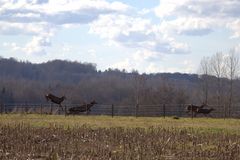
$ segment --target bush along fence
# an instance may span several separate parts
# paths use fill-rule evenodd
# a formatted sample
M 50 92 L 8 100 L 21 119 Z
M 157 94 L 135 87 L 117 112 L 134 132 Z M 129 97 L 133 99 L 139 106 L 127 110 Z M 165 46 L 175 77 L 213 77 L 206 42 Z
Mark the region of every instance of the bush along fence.
M 232 111 L 230 115 L 225 114 L 224 106 L 220 106 L 212 105 L 205 107 L 196 114 L 195 112 L 191 111 L 187 113 L 187 109 L 186 109 L 188 105 L 184 104 L 170 104 L 148 105 L 125 105 L 103 104 L 96 104 L 89 108 L 83 105 L 79 108 L 80 105 L 76 104 L 63 104 L 61 108 L 55 104 L 0 104 L 0 110 L 1 114 L 6 113 L 12 113 L 35 114 L 50 114 L 73 115 L 108 115 L 113 117 L 116 116 L 124 116 L 147 117 L 164 117 L 168 116 L 183 117 L 205 117 L 225 118 L 229 117 L 234 118 L 240 118 L 240 105 L 232 105 Z M 214 108 L 214 110 L 209 113 L 201 113 L 206 111 L 209 108 Z

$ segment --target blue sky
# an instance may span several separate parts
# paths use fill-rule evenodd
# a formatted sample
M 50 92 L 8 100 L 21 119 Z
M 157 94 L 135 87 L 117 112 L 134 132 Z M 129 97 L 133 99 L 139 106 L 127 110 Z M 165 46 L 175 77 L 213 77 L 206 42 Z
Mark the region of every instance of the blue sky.
M 219 51 L 225 53 L 232 49 L 239 53 L 240 49 L 240 0 L 183 0 L 179 1 L 173 0 L 124 0 L 120 1 L 110 0 L 6 0 L 0 0 L 0 56 L 5 58 L 14 57 L 19 60 L 27 60 L 31 62 L 38 63 L 44 62 L 55 59 L 59 59 L 83 62 L 89 62 L 97 64 L 97 69 L 102 70 L 113 68 L 126 69 L 128 72 L 134 69 L 140 72 L 152 73 L 161 72 L 175 72 L 196 73 L 202 57 L 212 55 Z

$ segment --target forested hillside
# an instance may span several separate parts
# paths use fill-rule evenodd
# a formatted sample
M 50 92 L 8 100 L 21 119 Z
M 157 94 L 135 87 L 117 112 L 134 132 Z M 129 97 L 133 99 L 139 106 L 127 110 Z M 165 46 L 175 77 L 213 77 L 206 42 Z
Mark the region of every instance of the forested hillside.
M 204 100 L 204 79 L 196 74 L 167 73 L 149 74 L 139 74 L 136 70 L 129 73 L 115 69 L 109 69 L 105 71 L 97 71 L 96 65 L 91 63 L 85 63 L 56 60 L 39 64 L 35 64 L 28 62 L 18 61 L 12 58 L 8 59 L 0 58 L 0 99 L 1 103 L 46 103 L 45 94 L 50 92 L 59 96 L 65 95 L 67 99 L 65 103 L 82 103 L 94 99 L 98 102 L 104 104 L 108 104 L 112 103 L 117 104 L 133 104 L 137 103 L 142 104 L 177 103 L 202 103 Z M 208 76 L 210 82 L 212 82 L 209 88 L 209 103 L 216 103 L 215 84 L 214 82 L 217 78 Z M 239 95 L 236 88 L 235 96 Z M 228 80 L 225 78 L 226 85 Z M 238 102 L 237 98 L 233 101 Z

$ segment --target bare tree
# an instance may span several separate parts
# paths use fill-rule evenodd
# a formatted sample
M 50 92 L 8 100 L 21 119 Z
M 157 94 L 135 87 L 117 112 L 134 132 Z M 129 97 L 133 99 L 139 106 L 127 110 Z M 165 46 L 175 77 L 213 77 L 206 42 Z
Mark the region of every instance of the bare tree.
M 238 74 L 239 66 L 239 55 L 233 50 L 231 50 L 228 55 L 226 61 L 227 77 L 229 80 L 229 88 L 228 105 L 228 116 L 231 116 L 231 109 L 233 97 L 233 83 L 234 79 L 236 79 Z
M 160 81 L 156 89 L 155 96 L 154 98 L 158 105 L 160 103 L 164 104 L 168 104 L 173 102 L 175 96 L 175 92 L 176 88 L 174 84 L 167 78 L 165 77 L 161 77 Z
M 210 62 L 211 60 L 211 71 L 212 75 L 216 76 L 217 80 L 217 105 L 220 106 L 220 105 L 223 106 L 224 115 L 225 117 L 226 115 L 226 110 L 225 105 L 223 105 L 223 78 L 226 74 L 226 65 L 224 60 L 224 56 L 223 53 L 219 52 L 212 56 Z
M 136 105 L 140 104 L 143 98 L 146 86 L 146 77 L 143 75 L 139 75 L 138 73 L 134 75 L 134 83 L 135 99 Z
M 208 57 L 203 57 L 200 63 L 199 72 L 201 76 L 200 77 L 202 81 L 201 85 L 204 99 L 204 103 L 206 104 L 208 103 L 209 95 L 209 82 L 210 66 L 210 58 Z
M 176 102 L 178 104 L 186 104 L 187 100 L 189 99 L 189 95 L 187 94 L 186 89 L 182 88 L 179 87 L 176 91 L 175 103 Z

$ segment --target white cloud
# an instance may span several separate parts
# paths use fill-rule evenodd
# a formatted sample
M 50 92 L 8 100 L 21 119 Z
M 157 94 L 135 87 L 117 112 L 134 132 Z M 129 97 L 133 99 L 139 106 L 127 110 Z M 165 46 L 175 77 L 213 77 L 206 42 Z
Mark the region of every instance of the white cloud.
M 129 71 L 133 69 L 133 64 L 131 64 L 130 59 L 127 58 L 122 61 L 120 61 L 110 66 L 110 68 L 117 68 L 122 70 L 123 69 L 127 69 L 125 70 Z
M 159 69 L 155 63 L 150 63 L 146 68 L 145 72 L 148 73 L 155 73 L 159 72 Z
M 11 49 L 11 51 L 15 51 L 28 54 L 29 55 L 39 55 L 37 56 L 45 55 L 46 53 L 46 49 L 51 46 L 50 37 L 44 36 L 33 36 L 32 40 L 29 42 L 24 46 L 20 46 L 13 42 L 14 43 L 9 43 L 7 42 L 3 43 L 3 46 Z
M 104 14 L 114 13 L 121 12 L 126 12 L 129 8 L 128 6 L 120 2 L 114 2 L 110 3 L 104 0 L 86 0 L 82 1 L 74 0 L 69 1 L 69 0 L 57 0 L 41 1 L 31 1 L 17 0 L 15 1 L 4 1 L 0 8 L 0 20 L 5 21 L 23 23 L 43 22 L 53 24 L 59 25 L 66 24 L 79 24 L 92 22 L 93 20 L 97 19 L 99 15 Z
M 53 34 L 53 28 L 51 28 L 48 24 L 40 23 L 20 23 L 2 22 L 0 20 L 0 34 L 7 35 L 21 35 L 19 34 L 26 35 L 36 35 L 40 33 L 46 33 Z
M 161 54 L 180 54 L 189 52 L 189 48 L 187 44 L 178 42 L 161 31 L 158 26 L 153 24 L 150 19 L 141 18 L 141 15 L 149 13 L 150 9 L 144 9 L 140 15 L 136 10 L 134 15 L 130 14 L 131 7 L 123 3 L 115 1 L 110 3 L 104 0 L 85 0 L 80 3 L 78 0 L 61 0 L 57 1 L 53 0 L 36 0 L 32 1 L 24 0 L 18 0 L 14 1 L 1 1 L 0 13 L 0 34 L 26 34 L 34 36 L 31 42 L 25 45 L 23 51 L 25 51 L 29 54 L 37 53 L 37 55 L 45 54 L 47 46 L 41 44 L 43 37 L 48 37 L 54 35 L 55 31 L 58 29 L 70 27 L 81 24 L 90 24 L 90 33 L 98 34 L 102 38 L 107 39 L 110 43 L 123 46 L 127 48 L 133 48 L 137 50 L 145 50 L 153 55 L 146 59 L 148 60 L 158 59 Z
M 160 72 L 165 73 L 177 73 L 175 72 L 189 73 L 184 71 L 186 70 L 184 68 L 180 68 L 169 66 L 157 65 L 159 64 L 154 63 L 150 63 L 146 68 L 144 72 L 149 73 L 162 73 Z
M 159 6 L 155 8 L 155 11 L 156 15 L 162 18 L 169 16 L 173 16 L 172 15 L 175 11 L 178 6 L 181 6 L 187 2 L 189 0 L 185 0 L 177 1 L 179 0 L 175 1 L 177 0 L 161 0 L 160 3 L 160 5 Z
M 146 61 L 157 61 L 162 60 L 162 59 L 164 55 L 164 54 L 159 53 L 157 52 L 153 52 L 146 50 L 137 50 L 136 53 L 133 54 L 133 60 L 137 62 L 138 63 Z
M 231 29 L 234 33 L 233 32 L 233 37 L 240 37 L 239 29 L 240 13 L 240 0 L 203 0 L 199 1 L 185 0 L 178 1 L 172 0 L 161 0 L 159 6 L 155 8 L 155 14 L 159 17 L 165 22 L 161 24 L 161 28 L 178 34 L 183 34 L 196 36 L 208 34 L 220 27 L 223 28 L 227 28 Z
M 234 17 L 238 17 L 240 16 L 240 12 L 239 7 L 240 9 L 240 1 L 236 0 L 201 0 L 196 1 L 190 0 L 183 0 L 179 1 L 173 0 L 161 0 L 159 6 L 155 8 L 155 12 L 159 17 L 163 18 L 167 16 L 174 16 L 183 17 L 181 16 L 187 17 L 191 16 L 198 17 L 213 17 L 217 18 Z
M 154 55 L 159 53 L 153 53 L 145 51 L 141 52 L 142 51 L 137 51 L 135 54 L 116 63 L 110 66 L 113 68 L 124 69 L 128 71 L 136 70 L 140 69 L 140 73 L 151 73 L 166 72 L 173 73 L 177 72 L 188 73 L 192 73 L 195 71 L 196 67 L 192 60 L 188 59 L 181 61 L 177 61 L 173 63 L 172 56 L 172 55 L 161 54 L 163 55 L 157 55 L 158 59 L 156 62 Z
M 240 19 L 235 20 L 233 21 L 228 23 L 227 26 L 229 28 L 233 31 L 234 31 L 234 32 L 231 38 L 236 38 L 240 37 Z
M 33 36 L 32 41 L 28 43 L 23 47 L 19 47 L 18 49 L 29 54 L 43 55 L 46 54 L 46 48 L 50 46 L 49 37 L 53 36 L 55 32 L 63 27 L 73 27 L 80 24 L 86 24 L 91 22 L 97 19 L 101 14 L 122 13 L 130 11 L 130 6 L 120 2 L 113 2 L 111 3 L 104 0 L 86 0 L 82 1 L 74 0 L 35 0 L 31 1 L 27 0 L 13 0 L 15 1 L 0 0 L 0 34 L 9 35 L 26 35 Z
M 124 37 L 125 36 L 136 33 L 138 37 L 129 37 L 131 38 L 135 38 L 135 40 L 142 41 L 146 34 L 147 35 L 148 35 L 146 29 L 151 26 L 150 20 L 144 19 L 137 17 L 133 17 L 125 15 L 120 14 L 112 14 L 110 15 L 103 15 L 99 17 L 99 19 L 90 24 L 90 33 L 94 33 L 98 34 L 103 38 L 114 39 L 125 40 Z M 140 37 L 142 32 L 142 37 Z
M 192 61 L 190 60 L 185 60 L 185 61 L 177 63 L 176 65 L 181 66 L 179 67 L 174 67 L 174 65 L 163 66 L 156 62 L 153 62 L 149 63 L 145 70 L 146 73 L 150 73 L 167 72 L 172 73 L 176 72 L 189 73 L 193 73 L 195 68 L 193 67 L 195 67 Z M 165 60 L 161 61 L 164 62 L 164 61 Z
M 109 44 L 114 44 L 129 49 L 129 55 L 126 59 L 115 64 L 113 66 L 120 68 L 135 68 L 142 64 L 149 64 L 146 70 L 147 72 L 179 70 L 179 68 L 159 67 L 156 62 L 161 61 L 164 56 L 171 54 L 185 54 L 190 52 L 190 47 L 185 43 L 175 39 L 177 34 L 181 35 L 200 36 L 209 34 L 218 28 L 227 28 L 233 31 L 233 38 L 240 37 L 240 1 L 236 0 L 203 0 L 199 1 L 185 0 L 178 1 L 176 0 L 161 0 L 159 6 L 155 8 L 156 15 L 160 18 L 158 22 L 154 18 L 150 19 L 151 14 L 153 10 L 148 8 L 140 10 L 134 9 L 130 6 L 118 1 L 110 2 L 106 0 L 85 0 L 81 1 L 77 0 L 13 0 L 9 1 L 5 0 L 0 0 L 0 34 L 9 35 L 17 35 L 22 34 L 31 36 L 32 40 L 21 47 L 16 43 L 6 43 L 5 46 L 13 49 L 12 50 L 24 52 L 28 54 L 41 55 L 46 54 L 51 46 L 51 37 L 55 35 L 57 31 L 63 28 L 66 29 L 74 27 L 79 27 L 79 25 L 86 24 L 90 27 L 89 33 L 94 34 L 109 42 Z M 178 64 L 184 67 L 180 71 L 190 72 L 193 66 L 191 62 L 186 61 L 185 64 Z M 97 55 L 94 49 L 84 51 L 94 57 Z M 62 51 L 67 53 L 72 49 L 67 46 L 61 46 Z
M 45 48 L 51 46 L 51 43 L 49 37 L 41 36 L 34 36 L 31 42 L 27 43 L 25 47 L 22 50 L 26 52 L 27 54 L 42 55 L 46 54 L 46 52 Z
M 216 25 L 214 20 L 207 18 L 195 18 L 191 17 L 185 18 L 187 17 L 181 17 L 183 18 L 178 18 L 174 20 L 168 21 L 165 20 L 161 23 L 160 28 L 162 31 L 166 31 L 167 32 L 170 34 L 176 34 L 193 35 L 197 35 L 199 36 L 208 34 L 212 32 L 213 30 L 213 26 Z
M 183 72 L 188 73 L 193 73 L 195 68 L 193 67 L 195 67 L 193 62 L 190 60 L 184 60 L 182 64 L 183 65 L 182 69 L 183 67 Z
M 101 37 L 106 39 L 112 43 L 126 47 L 133 48 L 137 50 L 145 50 L 150 53 L 166 54 L 180 54 L 189 53 L 189 48 L 187 44 L 183 43 L 177 42 L 172 38 L 162 32 L 159 28 L 159 26 L 155 25 L 148 19 L 141 18 L 124 15 L 112 14 L 114 15 L 103 15 L 99 17 L 99 19 L 90 24 L 90 33 L 98 34 Z
M 3 47 L 11 48 L 12 51 L 16 51 L 20 50 L 20 49 L 19 45 L 18 47 L 16 43 L 12 42 L 13 43 L 4 42 L 3 45 Z

